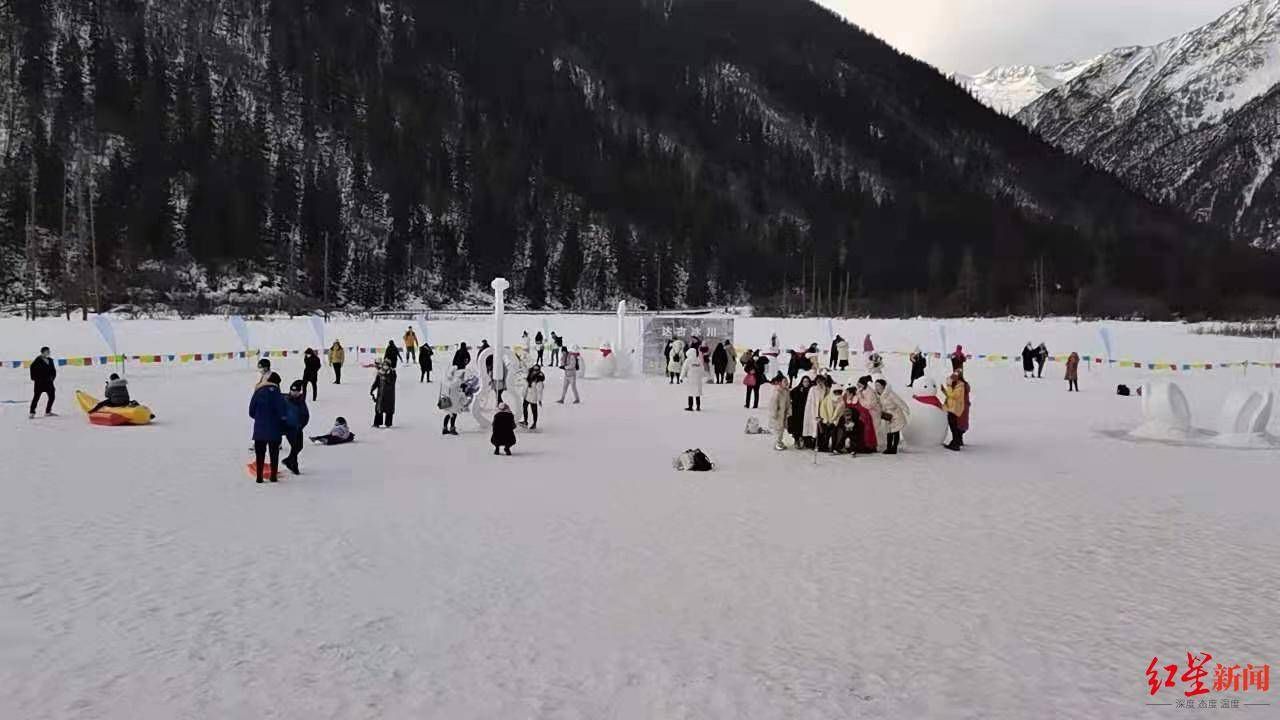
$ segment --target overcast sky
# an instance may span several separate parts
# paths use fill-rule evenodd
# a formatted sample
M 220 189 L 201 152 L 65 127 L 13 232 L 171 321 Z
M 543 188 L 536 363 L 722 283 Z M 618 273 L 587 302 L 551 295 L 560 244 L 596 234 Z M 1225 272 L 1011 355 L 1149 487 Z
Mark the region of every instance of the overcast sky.
M 1021 64 L 1048 64 L 1090 57 L 1120 45 L 1149 45 L 1207 23 L 1244 0 L 816 0 L 898 48 L 946 71 L 974 74 L 994 65 Z

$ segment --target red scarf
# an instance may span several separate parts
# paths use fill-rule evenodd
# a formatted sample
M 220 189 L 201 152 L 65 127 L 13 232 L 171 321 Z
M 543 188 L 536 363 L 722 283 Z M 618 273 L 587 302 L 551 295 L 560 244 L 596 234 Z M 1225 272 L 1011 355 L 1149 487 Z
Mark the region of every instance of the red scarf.
M 943 405 L 936 395 L 922 395 L 920 396 L 913 396 L 913 399 L 921 403 L 934 406 L 940 410 L 944 410 Z

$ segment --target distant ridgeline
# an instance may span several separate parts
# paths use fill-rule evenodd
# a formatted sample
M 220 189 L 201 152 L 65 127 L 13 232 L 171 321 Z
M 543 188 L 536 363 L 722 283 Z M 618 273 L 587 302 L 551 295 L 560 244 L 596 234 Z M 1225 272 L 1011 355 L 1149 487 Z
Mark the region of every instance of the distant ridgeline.
M 0 5 L 0 36 L 9 42 L 0 95 L 0 303 L 37 298 L 78 304 L 163 303 L 195 311 L 223 304 L 369 308 L 464 303 L 497 274 L 512 279 L 513 305 L 535 308 L 602 308 L 623 297 L 651 308 L 754 302 L 759 309 L 820 314 L 1079 312 L 1098 314 L 1249 313 L 1264 310 L 1280 292 L 1280 259 L 1235 246 L 1030 136 L 1019 124 L 984 108 L 946 78 L 805 0 L 493 0 L 168 0 L 18 0 Z

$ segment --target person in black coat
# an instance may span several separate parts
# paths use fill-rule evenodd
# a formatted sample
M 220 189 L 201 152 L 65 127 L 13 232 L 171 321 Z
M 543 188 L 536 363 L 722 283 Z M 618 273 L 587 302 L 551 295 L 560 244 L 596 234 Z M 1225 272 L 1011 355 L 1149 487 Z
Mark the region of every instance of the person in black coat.
M 1036 357 L 1036 352 L 1029 341 L 1025 346 L 1021 353 L 1022 364 L 1023 366 L 1024 378 L 1029 378 L 1033 376 L 1034 372 L 1034 365 Z
M 711 357 L 711 362 L 714 369 L 717 384 L 723 384 L 725 381 L 725 375 L 729 360 L 728 353 L 725 348 L 723 341 L 716 346 Z
M 1035 349 L 1035 362 L 1037 367 L 1036 374 L 1036 378 L 1042 378 L 1044 367 L 1049 357 L 1049 351 L 1044 343 L 1040 343 Z
M 401 350 L 394 344 L 394 340 L 389 341 L 389 342 L 384 355 L 384 360 L 392 369 L 396 368 L 401 357 Z
M 800 359 L 800 366 L 801 372 L 808 372 L 815 369 L 814 362 L 814 358 L 820 360 L 819 355 L 820 355 L 817 343 L 812 343 Z
M 420 368 L 420 384 L 425 380 L 429 380 L 432 369 L 432 361 L 433 349 L 428 345 L 423 345 L 418 352 L 418 357 Z
M 305 388 L 309 384 L 312 390 L 312 400 L 316 402 L 318 394 L 318 377 L 322 364 L 318 354 L 314 349 L 306 348 L 304 355 L 304 368 L 302 382 L 305 396 Z
M 911 371 L 908 387 L 912 387 L 915 381 L 923 377 L 927 366 L 927 359 L 925 353 L 918 348 L 910 355 Z
M 789 433 L 794 437 L 796 449 L 805 447 L 803 436 L 803 427 L 805 416 L 804 410 L 806 406 L 809 390 L 812 384 L 807 375 L 800 379 L 799 383 L 790 391 L 792 403 L 792 413 L 787 423 Z
M 462 342 L 454 355 L 452 362 L 452 367 L 459 369 L 464 369 L 471 363 L 471 356 L 466 343 Z
M 380 366 L 370 389 L 370 395 L 375 404 L 373 427 L 378 428 L 383 427 L 384 421 L 387 428 L 392 428 L 395 410 L 396 392 L 395 388 L 396 380 L 396 373 L 394 367 L 383 361 Z
M 838 343 L 843 339 L 840 335 L 836 335 L 831 344 L 830 355 L 829 369 L 834 370 L 838 367 L 839 355 Z
M 28 416 L 34 418 L 37 405 L 42 394 L 47 394 L 47 399 L 45 411 L 45 416 L 56 416 L 52 409 L 55 398 L 55 389 L 54 382 L 57 373 L 55 361 L 51 358 L 50 350 L 47 346 L 40 349 L 40 353 L 32 362 L 30 366 L 30 375 L 34 388 Z
M 104 392 L 104 399 L 98 403 L 90 410 L 89 415 L 97 412 L 104 407 L 128 407 L 131 403 L 127 380 L 120 378 L 118 374 L 112 373 L 107 381 Z
M 542 332 L 538 331 L 535 336 L 534 340 L 536 348 L 536 364 L 540 366 L 543 365 L 544 355 L 544 337 Z
M 300 380 L 292 382 L 288 396 L 285 398 L 287 411 L 284 431 L 290 447 L 290 453 L 281 463 L 296 475 L 300 474 L 298 459 L 304 443 L 303 431 L 309 422 L 309 410 L 305 399 L 306 391 L 305 381 Z
M 751 404 L 751 409 L 758 409 L 760 390 L 761 387 L 769 383 L 767 372 L 769 358 L 757 351 L 753 355 L 752 359 L 753 367 L 753 371 L 756 379 L 754 387 L 748 387 L 747 393 L 747 397 Z
M 515 429 L 516 425 L 513 412 L 507 404 L 501 403 L 498 407 L 492 423 L 491 443 L 494 447 L 494 455 L 498 455 L 500 447 L 510 457 L 512 448 L 516 443 Z

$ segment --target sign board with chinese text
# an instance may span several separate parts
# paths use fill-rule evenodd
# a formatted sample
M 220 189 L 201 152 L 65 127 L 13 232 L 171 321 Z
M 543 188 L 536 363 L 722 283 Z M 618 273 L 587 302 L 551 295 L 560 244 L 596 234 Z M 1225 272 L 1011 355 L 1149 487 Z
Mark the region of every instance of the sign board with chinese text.
M 667 361 L 663 354 L 668 342 L 677 338 L 687 343 L 693 337 L 701 338 L 704 345 L 712 348 L 721 341 L 733 339 L 734 319 L 697 316 L 655 316 L 646 319 L 644 324 L 642 360 L 645 374 L 665 374 Z

